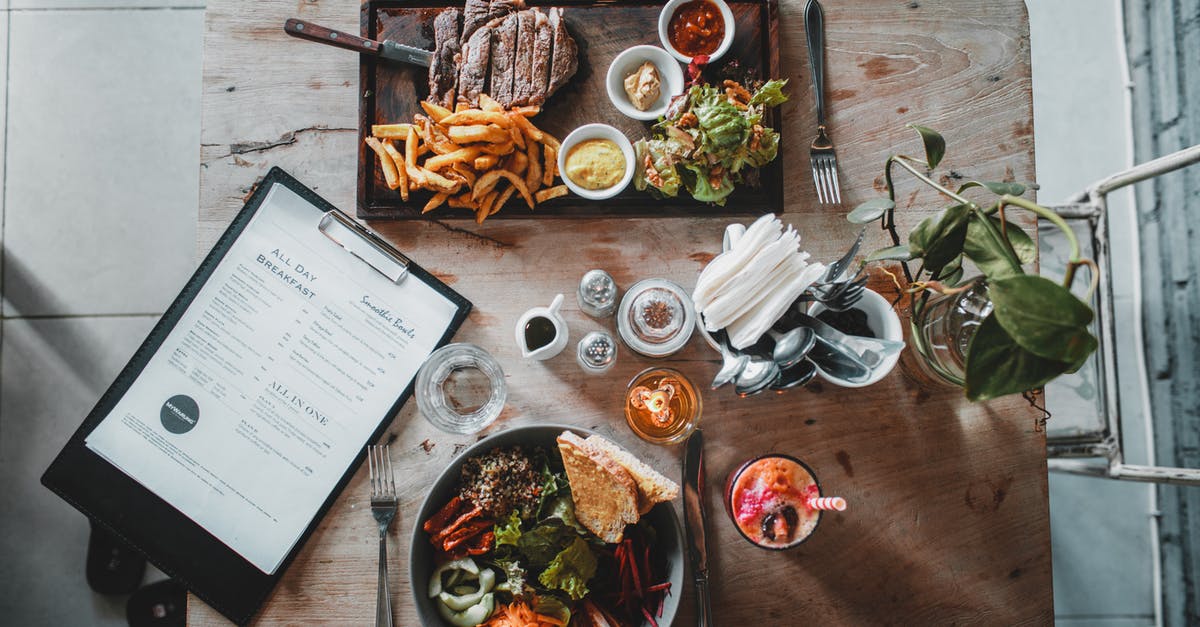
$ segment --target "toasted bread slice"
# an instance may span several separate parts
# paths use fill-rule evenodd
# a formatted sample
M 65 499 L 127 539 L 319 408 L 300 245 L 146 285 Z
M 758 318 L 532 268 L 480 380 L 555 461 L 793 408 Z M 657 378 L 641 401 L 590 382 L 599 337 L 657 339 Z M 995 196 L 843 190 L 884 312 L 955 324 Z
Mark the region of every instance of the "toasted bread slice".
M 565 432 L 556 439 L 570 485 L 575 506 L 575 514 L 580 523 L 604 541 L 610 543 L 621 542 L 626 525 L 636 523 L 640 517 L 638 509 L 639 498 L 636 482 L 628 471 L 609 455 L 587 445 L 583 439 L 570 432 Z
M 659 502 L 671 501 L 679 496 L 680 490 L 679 485 L 661 474 L 618 445 L 599 435 L 591 435 L 584 441 L 585 445 L 596 451 L 601 451 L 614 459 L 629 472 L 637 484 L 638 490 L 638 506 L 639 514 L 645 515 Z

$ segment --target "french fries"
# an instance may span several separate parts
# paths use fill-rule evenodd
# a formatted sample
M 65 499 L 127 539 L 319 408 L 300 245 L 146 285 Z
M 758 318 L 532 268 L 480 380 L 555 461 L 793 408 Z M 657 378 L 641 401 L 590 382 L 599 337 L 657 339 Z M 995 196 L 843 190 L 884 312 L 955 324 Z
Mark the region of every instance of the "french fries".
M 507 110 L 492 98 L 481 94 L 477 108 L 459 103 L 452 109 L 430 102 L 421 102 L 422 113 L 414 114 L 412 122 L 373 125 L 365 142 L 378 157 L 386 186 L 397 191 L 406 202 L 414 191 L 432 192 L 420 211 L 427 213 L 444 206 L 472 211 L 479 224 L 499 211 L 518 193 L 532 211 L 537 204 L 568 194 L 566 185 L 553 186 L 558 173 L 556 165 L 559 141 L 533 124 L 529 119 L 541 111 L 537 106 L 515 107 Z

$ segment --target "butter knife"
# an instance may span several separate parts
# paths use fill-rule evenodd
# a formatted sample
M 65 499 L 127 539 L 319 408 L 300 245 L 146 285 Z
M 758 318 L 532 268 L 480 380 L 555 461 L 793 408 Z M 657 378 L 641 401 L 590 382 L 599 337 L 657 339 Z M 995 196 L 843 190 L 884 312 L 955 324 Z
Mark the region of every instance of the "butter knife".
M 713 619 L 709 589 L 704 501 L 704 485 L 703 440 L 702 431 L 698 428 L 688 437 L 683 465 L 683 506 L 687 543 L 696 594 L 697 615 L 697 625 L 701 627 L 712 627 L 716 624 Z
M 284 29 L 287 34 L 298 38 L 334 46 L 382 58 L 424 67 L 430 67 L 433 52 L 426 50 L 398 43 L 392 40 L 377 41 L 338 31 L 296 18 L 292 18 L 285 21 Z

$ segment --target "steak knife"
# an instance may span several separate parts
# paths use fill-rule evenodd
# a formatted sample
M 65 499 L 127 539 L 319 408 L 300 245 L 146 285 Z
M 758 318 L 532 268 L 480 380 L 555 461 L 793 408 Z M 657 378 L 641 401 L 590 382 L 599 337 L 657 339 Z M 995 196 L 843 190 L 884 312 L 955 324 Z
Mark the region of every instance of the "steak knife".
M 284 27 L 285 32 L 295 37 L 346 49 L 386 59 L 429 68 L 434 54 L 430 51 L 398 43 L 392 40 L 377 41 L 338 31 L 296 18 L 286 20 Z
M 704 498 L 703 436 L 701 430 L 697 429 L 688 437 L 683 467 L 683 507 L 686 531 L 686 537 L 696 594 L 697 614 L 697 624 L 701 627 L 711 627 L 715 625 L 712 614 L 708 576 Z

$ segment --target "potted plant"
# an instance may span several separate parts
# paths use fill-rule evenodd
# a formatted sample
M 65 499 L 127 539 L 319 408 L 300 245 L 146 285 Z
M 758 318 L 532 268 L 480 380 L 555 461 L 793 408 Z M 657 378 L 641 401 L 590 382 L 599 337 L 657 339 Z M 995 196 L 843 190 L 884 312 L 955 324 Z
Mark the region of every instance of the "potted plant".
M 942 136 L 928 128 L 910 125 L 922 136 L 925 160 L 902 155 L 889 156 L 884 167 L 888 197 L 867 200 L 848 214 L 849 221 L 860 225 L 878 221 L 891 237 L 893 245 L 870 254 L 868 261 L 901 261 L 912 303 L 912 343 L 927 365 L 942 378 L 963 388 L 972 402 L 1037 389 L 1062 374 L 1077 371 L 1099 344 L 1088 328 L 1095 315 L 1089 305 L 1098 277 L 1095 262 L 1081 257 L 1078 239 L 1063 219 L 1054 212 L 1022 197 L 1027 188 L 1019 183 L 968 181 L 952 191 L 929 176 L 945 155 L 946 144 Z M 1034 262 L 1038 248 L 1030 236 L 1005 216 L 1013 208 L 1031 212 L 1062 229 L 1071 250 L 1062 284 L 1024 271 L 1024 266 Z M 907 243 L 902 243 L 895 224 L 895 190 L 893 171 L 898 167 L 953 201 L 945 210 L 922 221 L 910 232 Z M 1091 283 L 1085 302 L 1069 291 L 1080 266 L 1090 267 Z M 980 204 L 963 195 L 973 187 L 989 191 L 997 197 L 989 204 Z M 964 262 L 971 261 L 981 274 L 964 280 Z M 909 267 L 912 262 L 920 262 L 915 272 Z

